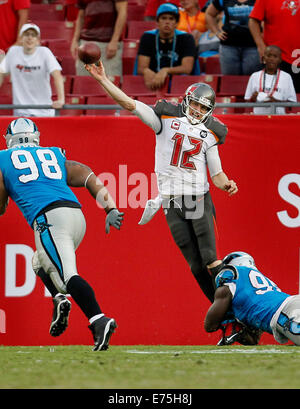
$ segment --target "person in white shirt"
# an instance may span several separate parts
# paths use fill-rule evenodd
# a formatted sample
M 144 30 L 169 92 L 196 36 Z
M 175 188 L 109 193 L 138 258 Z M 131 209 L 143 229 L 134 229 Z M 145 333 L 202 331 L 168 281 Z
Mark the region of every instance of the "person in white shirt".
M 34 24 L 29 23 L 22 26 L 20 34 L 22 46 L 11 46 L 0 65 L 0 86 L 2 85 L 4 75 L 10 74 L 11 78 L 13 97 L 13 104 L 18 105 L 50 105 L 55 109 L 14 109 L 14 116 L 22 117 L 39 116 L 55 116 L 55 110 L 60 108 L 65 104 L 64 85 L 63 78 L 61 72 L 62 68 L 49 48 L 40 46 L 40 30 L 38 26 Z M 50 82 L 50 74 L 53 78 L 57 96 L 57 100 L 52 101 L 52 92 Z
M 281 51 L 279 47 L 272 45 L 266 47 L 264 54 L 263 61 L 265 65 L 264 69 L 256 72 L 251 75 L 248 82 L 244 98 L 248 102 L 297 102 L 296 94 L 292 79 L 290 75 L 284 71 L 280 70 L 279 66 L 281 62 Z M 256 114 L 260 114 L 269 115 L 271 112 L 271 107 L 254 107 L 253 112 Z M 276 114 L 286 114 L 285 107 L 276 107 Z
M 207 174 L 207 166 L 213 182 L 216 186 L 230 195 L 234 195 L 238 190 L 236 183 L 228 178 L 223 171 L 218 151 L 218 145 L 224 143 L 227 127 L 211 116 L 215 105 L 215 92 L 209 85 L 202 83 L 194 83 L 187 89 L 182 104 L 175 105 L 166 101 L 158 101 L 154 109 L 140 101 L 131 98 L 109 80 L 100 60 L 99 66 L 94 65 L 85 65 L 86 69 L 100 84 L 107 93 L 122 107 L 132 112 L 154 131 L 156 135 L 155 164 L 159 194 L 158 203 L 152 201 L 154 213 L 160 208 L 161 202 L 172 237 L 185 258 L 199 286 L 208 299 L 213 303 L 214 293 L 213 278 L 219 273 L 223 261 L 218 259 L 216 252 L 215 233 L 215 209 L 210 195 Z

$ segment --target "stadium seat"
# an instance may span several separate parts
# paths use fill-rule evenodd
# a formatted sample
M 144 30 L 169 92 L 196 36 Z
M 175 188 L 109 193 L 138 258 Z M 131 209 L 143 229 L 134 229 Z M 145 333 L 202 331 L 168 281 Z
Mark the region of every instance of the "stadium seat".
M 65 104 L 68 105 L 85 105 L 86 103 L 86 98 L 82 96 L 77 96 L 67 95 L 65 98 Z M 61 110 L 60 111 L 60 116 L 81 116 L 85 114 L 85 111 L 81 109 L 63 109 Z
M 136 58 L 138 50 L 139 44 L 139 40 L 136 40 L 124 39 L 123 42 L 122 64 L 123 68 L 123 75 L 132 75 L 133 73 Z
M 70 43 L 73 37 L 74 27 L 74 22 L 58 21 L 47 21 L 41 20 L 37 22 L 37 23 L 40 28 L 41 32 L 41 39 L 44 41 L 55 39 L 63 41 L 66 41 Z
M 74 58 L 71 56 L 59 56 L 55 55 L 62 68 L 62 74 L 65 75 L 76 75 L 76 71 L 75 62 Z
M 213 112 L 213 114 L 231 114 L 235 113 L 235 108 L 233 107 L 216 107 Z M 231 96 L 229 97 L 216 97 L 216 103 L 231 103 L 236 102 L 236 98 L 235 96 Z
M 76 2 L 68 4 L 65 5 L 65 19 L 68 21 L 75 21 L 77 18 L 78 12 L 79 10 L 77 6 L 76 7 Z
M 3 83 L 1 87 L 0 88 L 0 96 L 12 96 L 12 85 L 10 81 L 10 77 L 9 76 L 5 76 L 3 80 Z
M 163 96 L 160 98 L 156 96 L 138 96 L 136 99 L 148 105 L 155 105 L 158 100 L 163 99 L 169 102 L 171 102 L 175 104 L 180 103 L 181 103 L 182 99 L 182 97 L 180 96 L 169 97 Z
M 73 80 L 72 95 L 82 95 L 86 96 L 97 95 L 106 95 L 105 91 L 103 89 L 97 81 L 91 77 L 89 76 L 74 76 Z
M 0 95 L 0 105 L 8 104 L 12 104 L 12 95 Z M 12 116 L 13 114 L 13 110 L 11 109 L 0 109 L 0 116 Z
M 127 22 L 132 21 L 144 21 L 145 5 L 133 3 L 128 3 L 127 10 Z
M 189 75 L 177 75 L 172 77 L 171 86 L 170 92 L 165 96 L 179 96 L 183 95 L 188 87 L 194 83 L 201 82 L 203 82 L 209 85 L 217 92 L 218 88 L 218 82 L 219 78 L 218 76 L 208 75 L 201 75 L 197 76 Z
M 155 105 L 158 100 L 159 99 L 155 96 L 138 96 L 136 99 L 148 105 Z
M 88 96 L 86 104 L 89 105 L 117 105 L 115 101 L 111 98 L 108 96 Z M 86 115 L 115 115 L 117 111 L 114 109 L 108 110 L 110 109 L 87 109 L 86 111 Z
M 46 41 L 48 42 L 44 42 L 46 46 L 50 48 L 54 55 L 59 56 L 71 56 L 70 46 L 70 42 L 67 41 L 63 39 L 50 39 Z
M 35 21 L 39 26 L 38 22 L 41 20 L 56 21 L 64 21 L 65 17 L 65 9 L 63 5 L 61 4 L 31 4 L 29 11 L 29 18 L 31 21 Z
M 75 76 L 69 75 L 65 75 L 67 76 L 63 76 L 64 84 L 65 95 L 71 94 L 72 93 L 73 77 Z M 56 91 L 53 78 L 51 75 L 50 79 L 50 83 L 52 91 L 52 95 L 55 96 L 56 96 Z
M 243 97 L 245 93 L 248 82 L 250 76 L 234 75 L 224 75 L 220 77 L 220 87 L 218 92 L 218 96 L 230 96 Z
M 204 57 L 199 57 L 199 61 L 201 69 L 201 72 L 205 72 L 205 74 L 221 74 L 221 70 L 219 56 L 217 55 L 218 56 Z
M 139 40 L 144 32 L 152 29 L 157 28 L 157 26 L 156 21 L 128 21 L 127 25 L 128 29 L 126 38 L 131 39 Z
M 123 78 L 122 86 L 122 90 L 128 95 L 134 98 L 136 97 L 143 96 L 156 96 L 157 98 L 161 98 L 166 92 L 168 88 L 168 82 L 167 80 L 165 84 L 161 90 L 155 91 L 149 90 L 145 85 L 143 76 L 139 75 L 124 75 Z

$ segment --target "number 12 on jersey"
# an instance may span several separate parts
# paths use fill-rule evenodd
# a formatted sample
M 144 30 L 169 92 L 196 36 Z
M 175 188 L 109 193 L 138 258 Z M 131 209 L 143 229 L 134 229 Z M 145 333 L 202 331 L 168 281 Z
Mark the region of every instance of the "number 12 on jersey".
M 172 138 L 174 141 L 174 146 L 171 159 L 170 165 L 175 166 L 179 166 L 186 169 L 193 170 L 197 170 L 195 165 L 191 158 L 196 155 L 200 153 L 202 145 L 202 140 L 191 136 L 187 136 L 191 145 L 193 145 L 193 148 L 182 152 L 182 148 L 185 136 L 185 135 L 180 133 L 176 133 Z

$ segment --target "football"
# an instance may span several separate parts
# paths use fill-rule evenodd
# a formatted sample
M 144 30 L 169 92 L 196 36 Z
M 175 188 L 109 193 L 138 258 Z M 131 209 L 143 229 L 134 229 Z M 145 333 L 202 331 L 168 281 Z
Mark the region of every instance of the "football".
M 101 52 L 99 46 L 96 44 L 92 42 L 87 42 L 79 47 L 78 50 L 78 57 L 83 63 L 88 64 L 94 64 L 98 62 L 101 56 Z

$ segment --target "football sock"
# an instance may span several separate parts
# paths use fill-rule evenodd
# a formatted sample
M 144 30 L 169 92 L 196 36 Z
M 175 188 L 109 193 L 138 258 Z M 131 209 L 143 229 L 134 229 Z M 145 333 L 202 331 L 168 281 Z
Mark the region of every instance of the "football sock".
M 94 316 L 89 319 L 90 324 L 91 324 L 98 319 L 104 316 L 103 312 L 102 314 L 98 314 Z
M 50 277 L 50 275 L 45 272 L 43 268 L 40 268 L 38 272 L 36 273 L 41 279 L 43 283 L 50 293 L 52 297 L 55 297 L 58 293 L 58 291 L 54 285 Z
M 67 291 L 72 297 L 79 307 L 81 309 L 88 319 L 90 319 L 95 316 L 102 313 L 99 305 L 95 297 L 95 294 L 92 288 L 83 278 L 77 275 L 71 277 L 67 284 Z

